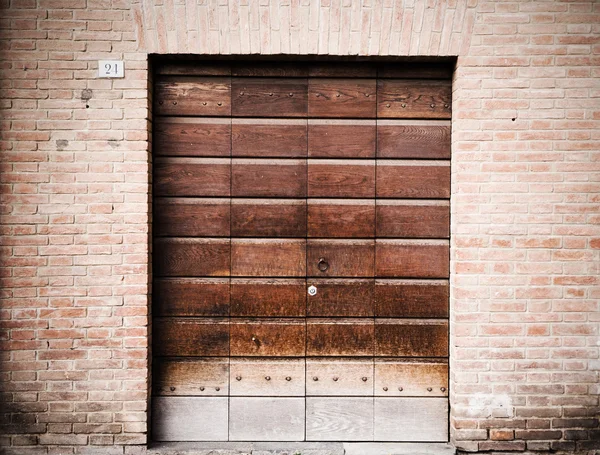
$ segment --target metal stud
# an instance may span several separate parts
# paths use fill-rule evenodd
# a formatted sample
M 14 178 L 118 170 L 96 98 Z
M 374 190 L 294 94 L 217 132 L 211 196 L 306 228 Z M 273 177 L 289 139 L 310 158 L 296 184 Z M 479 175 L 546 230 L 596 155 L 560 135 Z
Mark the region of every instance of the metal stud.
M 449 105 L 448 104 L 444 104 L 444 108 L 449 108 Z
M 338 94 L 336 94 L 336 97 L 340 97 L 341 96 L 338 92 Z
M 366 97 L 370 97 L 370 94 L 366 93 L 368 94 L 365 94 Z
M 293 97 L 294 95 L 291 91 L 289 94 L 290 97 Z
M 446 390 L 446 388 L 445 387 L 441 387 L 440 390 L 441 392 L 445 392 Z
M 244 94 L 244 93 L 242 90 L 240 93 L 240 96 L 243 96 Z
M 315 376 L 311 379 L 313 379 L 313 381 L 318 381 L 318 377 Z
M 388 391 L 388 387 L 383 387 L 383 390 L 387 392 Z
M 239 381 L 243 380 L 242 379 L 242 377 L 240 376 L 236 376 L 236 380 Z
M 401 106 L 402 108 L 406 108 L 407 104 L 406 106 L 406 103 L 402 103 Z
M 287 380 L 285 381 L 289 381 L 287 382 L 291 381 L 292 378 L 289 376 L 288 375 L 285 379 Z
M 163 101 L 161 99 L 158 103 L 159 105 L 163 105 Z
M 266 376 L 265 379 L 266 381 L 270 381 L 271 379 L 271 377 L 270 376 Z
M 216 391 L 220 391 L 220 387 L 216 387 L 215 389 Z
M 401 393 L 403 391 L 403 387 L 398 387 L 398 389 Z
M 432 390 L 431 386 L 430 388 L 429 386 L 427 389 L 428 392 L 431 392 Z
M 217 104 L 218 106 L 222 106 L 222 102 L 218 102 Z
M 270 91 L 269 96 L 273 96 L 273 92 L 271 92 Z
M 172 392 L 176 390 L 176 387 L 172 386 L 170 387 L 170 391 L 172 391 Z
M 337 382 L 339 378 L 336 376 L 337 377 L 333 377 L 333 381 L 336 382 Z
M 321 96 L 318 92 L 316 95 L 316 97 L 320 97 Z
M 205 387 L 200 387 L 200 391 L 204 391 L 205 389 Z
M 173 105 L 177 105 L 177 101 L 173 101 L 172 103 Z
M 369 379 L 367 377 L 363 377 L 361 378 L 363 382 L 365 382 Z
M 386 104 L 386 107 L 389 108 L 391 107 L 391 104 L 387 103 L 389 104 Z
M 431 108 L 435 108 L 435 104 L 432 103 L 430 106 Z
M 201 103 L 205 106 L 207 105 L 207 102 L 205 102 Z

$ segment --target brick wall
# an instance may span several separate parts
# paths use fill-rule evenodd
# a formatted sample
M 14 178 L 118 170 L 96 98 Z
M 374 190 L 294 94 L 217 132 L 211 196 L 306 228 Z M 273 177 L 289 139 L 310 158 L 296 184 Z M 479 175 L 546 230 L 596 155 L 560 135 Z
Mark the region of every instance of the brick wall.
M 453 443 L 466 451 L 600 450 L 599 407 L 600 181 L 600 1 L 366 0 L 271 0 L 228 2 L 224 0 L 0 0 L 0 152 L 1 236 L 0 241 L 1 443 L 8 453 L 92 453 L 94 446 L 115 446 L 100 453 L 133 453 L 147 443 L 149 227 L 148 53 L 459 56 L 454 84 L 452 177 L 451 420 Z M 124 59 L 127 76 L 122 80 L 96 79 L 97 59 Z

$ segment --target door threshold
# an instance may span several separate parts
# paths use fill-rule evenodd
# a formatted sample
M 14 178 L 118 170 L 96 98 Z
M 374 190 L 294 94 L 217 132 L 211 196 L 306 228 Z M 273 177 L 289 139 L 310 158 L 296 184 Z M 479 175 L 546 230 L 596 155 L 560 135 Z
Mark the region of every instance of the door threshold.
M 147 455 L 454 455 L 457 451 L 448 443 L 383 443 L 361 442 L 173 442 L 165 442 L 161 443 L 154 443 L 148 448 Z

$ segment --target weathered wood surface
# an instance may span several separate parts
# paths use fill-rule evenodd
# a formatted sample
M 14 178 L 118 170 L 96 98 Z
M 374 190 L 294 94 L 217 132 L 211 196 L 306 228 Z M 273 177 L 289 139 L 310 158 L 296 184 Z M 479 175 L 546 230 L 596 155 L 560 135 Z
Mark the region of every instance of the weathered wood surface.
M 309 74 L 310 65 L 302 62 L 278 62 L 277 66 L 270 62 L 266 61 L 262 62 L 258 61 L 242 61 L 240 62 L 232 62 L 232 75 L 240 77 L 287 78 L 306 78 Z
M 306 396 L 373 396 L 374 378 L 374 364 L 372 359 L 328 358 L 307 358 L 306 363 Z
M 371 240 L 311 240 L 307 240 L 307 272 L 309 277 L 374 277 L 375 249 L 375 242 Z
M 256 119 L 234 119 L 232 126 L 232 140 L 231 144 L 232 156 L 237 157 L 267 157 L 298 158 L 307 157 L 307 120 Z
M 307 209 L 305 199 L 231 199 L 231 235 L 241 237 L 306 237 Z
M 170 198 L 156 197 L 153 204 L 153 230 L 155 236 L 206 237 L 228 237 L 230 233 L 230 199 L 220 198 Z
M 377 128 L 375 120 L 338 120 L 308 119 L 308 156 L 312 158 L 374 158 L 376 154 L 376 144 Z
M 190 76 L 231 76 L 232 71 L 230 62 L 210 61 L 189 61 L 171 60 L 161 62 L 153 66 L 155 75 L 167 75 Z
M 307 96 L 308 82 L 306 78 L 241 78 L 233 77 L 232 82 L 232 94 L 231 99 L 233 116 L 252 117 L 305 117 L 307 113 Z
M 443 320 L 427 319 L 418 320 L 402 319 L 376 319 L 375 324 L 376 351 L 375 355 L 381 357 L 448 357 L 448 322 Z
M 180 238 L 155 238 L 153 252 L 153 271 L 155 276 L 192 277 L 217 276 L 230 276 L 230 239 Z
M 373 398 L 343 397 L 308 397 L 306 401 L 306 440 L 311 441 L 368 441 L 373 440 L 374 420 Z
M 388 360 L 375 360 L 375 396 L 408 396 L 441 397 L 448 396 L 448 363 L 444 361 L 437 361 L 430 359 L 409 361 L 403 360 L 390 359 Z
M 232 159 L 232 196 L 237 197 L 286 197 L 301 198 L 306 197 L 307 175 L 307 167 L 306 160 L 262 159 Z
M 448 400 L 444 398 L 399 398 L 375 398 L 374 415 L 374 440 L 381 441 L 447 442 L 448 438 Z
M 305 340 L 305 324 L 304 319 L 231 319 L 231 355 L 235 357 L 303 357 L 306 351 Z
M 415 161 L 413 162 L 393 160 L 377 160 L 377 197 L 388 198 L 413 198 L 426 199 L 435 198 L 450 198 L 450 167 L 449 162 L 432 161 L 426 162 Z
M 317 238 L 330 238 L 334 237 L 349 238 L 372 238 L 375 234 L 375 200 L 346 200 L 324 199 L 308 199 L 308 237 Z
M 231 279 L 231 316 L 244 317 L 304 317 L 306 313 L 306 280 L 302 279 Z
M 367 198 L 375 196 L 375 161 L 371 160 L 322 160 L 308 159 L 308 197 L 331 197 Z
M 382 118 L 412 118 L 435 119 L 451 119 L 451 81 L 447 80 L 388 79 L 379 79 L 377 83 L 377 117 Z
M 436 278 L 449 278 L 449 242 L 444 240 L 378 240 L 376 242 L 376 263 L 375 268 L 377 277 Z
M 228 316 L 230 303 L 230 280 L 226 278 L 171 278 L 167 279 L 155 278 L 153 286 L 153 310 L 155 316 Z
M 375 280 L 375 315 L 379 317 L 424 318 L 447 318 L 449 314 L 449 283 L 445 280 Z
M 306 272 L 306 241 L 298 239 L 232 239 L 231 252 L 232 276 L 281 277 L 304 277 Z
M 229 159 L 191 158 L 157 158 L 154 163 L 154 196 L 189 196 L 206 197 L 211 196 L 224 197 L 230 195 L 231 163 Z
M 157 117 L 153 124 L 153 148 L 155 156 L 179 156 L 202 157 L 229 157 L 231 153 L 231 119 L 225 118 L 163 117 Z
M 441 159 L 450 159 L 451 143 L 450 137 L 451 129 L 449 122 L 443 121 L 407 121 L 377 120 L 377 157 L 383 158 Z
M 449 202 L 445 201 L 378 200 L 376 207 L 376 215 L 377 237 L 410 238 L 449 238 L 450 232 L 450 211 Z
M 376 102 L 377 88 L 375 79 L 349 79 L 335 78 L 331 79 L 311 78 L 308 84 L 308 113 L 309 117 L 342 118 L 346 117 L 353 118 L 376 118 Z
M 153 324 L 153 349 L 154 355 L 163 356 L 176 356 L 185 357 L 189 356 L 202 357 L 225 356 L 229 355 L 229 324 L 227 319 L 189 318 L 155 318 Z
M 231 116 L 231 79 L 227 77 L 204 77 L 166 76 L 158 79 L 154 84 L 154 115 L 191 116 Z
M 411 62 L 410 64 L 387 62 L 378 66 L 377 76 L 381 78 L 417 79 L 444 79 L 446 82 L 450 83 L 454 69 L 454 62 Z
M 305 397 L 305 359 L 237 359 L 233 358 L 231 362 L 230 369 L 231 396 L 290 396 Z
M 323 357 L 330 357 L 353 356 L 358 357 L 373 356 L 374 352 L 374 323 L 373 319 L 344 319 L 340 320 L 324 319 L 307 319 L 306 332 L 307 343 L 306 352 L 308 356 Z
M 153 385 L 152 392 L 154 396 L 227 396 L 229 392 L 229 358 L 192 358 L 180 359 L 159 357 L 153 360 Z
M 314 295 L 308 295 L 307 300 L 307 315 L 311 317 L 369 317 L 374 315 L 374 287 L 375 281 L 366 279 L 309 279 L 307 285 L 310 286 L 315 286 L 318 292 Z

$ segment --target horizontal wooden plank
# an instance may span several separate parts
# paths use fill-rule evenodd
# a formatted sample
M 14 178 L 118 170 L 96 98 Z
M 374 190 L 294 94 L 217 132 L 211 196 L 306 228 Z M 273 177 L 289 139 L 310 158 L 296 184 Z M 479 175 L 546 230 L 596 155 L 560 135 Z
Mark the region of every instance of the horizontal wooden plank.
M 222 198 L 168 198 L 156 197 L 153 201 L 153 232 L 155 236 L 198 237 L 228 237 L 230 233 L 230 200 Z
M 377 156 L 383 158 L 441 159 L 449 159 L 451 152 L 451 142 L 450 138 L 451 130 L 450 123 L 442 122 L 393 121 L 379 120 L 377 124 Z
M 293 277 L 303 277 L 306 272 L 306 240 L 290 239 L 232 239 L 231 259 L 233 276 Z
M 317 78 L 310 78 L 308 84 L 308 113 L 309 117 L 341 118 L 345 117 L 354 118 L 376 118 L 376 79 L 361 79 L 335 78 L 331 79 Z
M 231 279 L 231 316 L 259 317 L 302 317 L 306 315 L 306 281 L 302 279 Z
M 372 398 L 358 397 L 312 397 L 306 399 L 306 441 L 368 441 L 373 440 L 374 409 Z
M 424 241 L 376 240 L 376 277 L 448 278 L 449 274 L 449 245 L 447 241 L 423 240 Z
M 376 205 L 377 237 L 414 238 L 449 238 L 450 232 L 450 210 L 449 203 L 445 201 L 378 200 Z
M 315 158 L 374 158 L 376 153 L 376 125 L 374 120 L 308 120 L 308 156 Z
M 307 191 L 307 167 L 306 160 L 297 160 L 233 159 L 232 170 L 232 195 L 236 197 L 306 197 Z
M 328 358 L 308 358 L 306 361 L 306 396 L 373 396 L 374 376 L 374 364 L 372 359 Z
M 418 320 L 402 319 L 375 319 L 376 356 L 383 357 L 447 357 L 449 352 L 448 341 L 448 322 L 443 320 L 427 319 Z
M 234 119 L 232 127 L 232 156 L 239 157 L 267 157 L 300 158 L 307 156 L 307 120 L 290 120 L 270 119 L 266 120 L 256 119 Z
M 230 276 L 230 239 L 203 239 L 181 238 L 155 238 L 153 253 L 153 271 L 155 276 L 201 277 L 206 276 Z
M 305 359 L 238 359 L 232 358 L 230 369 L 231 396 L 292 396 L 305 397 Z
M 373 316 L 374 312 L 374 280 L 362 279 L 310 279 L 307 284 L 316 288 L 316 294 L 307 296 L 307 315 L 311 317 L 366 317 Z
M 431 318 L 446 318 L 449 314 L 449 282 L 440 280 L 377 280 L 375 286 L 375 315 L 380 317 Z
M 308 83 L 306 78 L 243 78 L 233 77 L 232 82 L 232 112 L 233 116 L 250 117 L 305 117 L 307 113 L 307 95 Z
M 375 161 L 371 160 L 320 160 L 308 159 L 308 197 L 343 197 L 366 198 L 375 196 Z
M 435 361 L 430 359 L 409 361 L 389 359 L 389 360 L 375 360 L 375 396 L 415 396 L 438 397 L 448 396 L 448 363 L 444 361 Z
M 377 160 L 377 197 L 388 198 L 418 198 L 422 199 L 435 198 L 450 198 L 450 167 L 448 162 L 431 161 L 427 163 L 385 160 Z
M 308 356 L 323 357 L 330 357 L 353 356 L 358 357 L 373 356 L 374 352 L 374 324 L 373 319 L 345 319 L 341 320 L 321 319 L 308 319 L 306 327 L 306 353 Z
M 233 199 L 231 207 L 231 232 L 233 236 L 246 237 L 306 237 L 307 214 L 306 200 L 246 199 Z
M 240 77 L 267 77 L 284 78 L 307 77 L 309 72 L 309 65 L 302 62 L 278 62 L 277 64 L 267 61 L 263 62 L 253 61 L 246 61 L 242 62 L 234 62 L 232 66 L 232 75 Z
M 154 82 L 154 115 L 195 116 L 231 116 L 231 79 L 227 77 L 197 77 L 175 76 L 164 76 Z
M 314 240 L 310 239 L 307 244 L 307 272 L 309 277 L 374 277 L 374 255 L 375 253 L 374 242 L 369 240 Z
M 153 361 L 152 391 L 153 395 L 170 396 L 227 396 L 229 392 L 229 358 L 188 358 L 180 359 L 155 357 Z
M 454 69 L 454 62 L 411 62 L 410 64 L 402 63 L 390 63 L 382 63 L 378 68 L 378 77 L 383 78 L 434 79 L 442 79 L 451 80 Z
M 376 441 L 431 442 L 448 442 L 448 400 L 444 398 L 375 398 L 374 415 L 374 437 Z
M 333 237 L 352 238 L 370 238 L 374 237 L 375 231 L 375 200 L 338 200 L 308 199 L 308 237 L 312 237 L 329 238 Z
M 379 79 L 377 85 L 377 117 L 382 118 L 422 118 L 445 119 L 451 118 L 451 80 Z
M 216 196 L 230 196 L 230 185 L 231 163 L 229 159 L 158 158 L 153 165 L 153 191 L 155 196 L 195 196 L 199 197 Z
M 288 397 L 230 397 L 229 441 L 304 441 L 305 425 L 305 399 Z
M 153 354 L 159 356 L 175 356 L 184 357 L 191 356 L 202 357 L 225 356 L 229 355 L 229 324 L 227 319 L 189 318 L 153 318 Z
M 215 118 L 199 118 L 157 117 L 153 125 L 153 151 L 156 156 L 179 156 L 202 157 L 229 157 L 231 153 L 231 119 Z
M 305 323 L 304 319 L 232 319 L 231 326 L 231 356 L 262 357 L 303 357 L 306 351 L 305 342 L 306 337 Z
M 155 316 L 229 316 L 230 298 L 230 280 L 226 278 L 176 278 L 164 279 L 156 278 L 153 282 L 152 294 L 153 302 L 153 312 Z
M 363 62 L 311 62 L 311 63 L 308 69 L 308 76 L 313 77 L 327 77 L 348 78 L 352 77 L 369 78 L 374 78 L 377 74 L 377 67 L 373 63 Z
M 198 60 L 188 61 L 183 61 L 178 59 L 173 61 L 164 61 L 154 65 L 154 71 L 156 75 L 176 75 L 199 76 L 231 76 L 231 65 L 229 62 L 207 61 Z
M 152 436 L 154 441 L 228 441 L 229 401 L 227 397 L 153 397 L 152 402 Z

